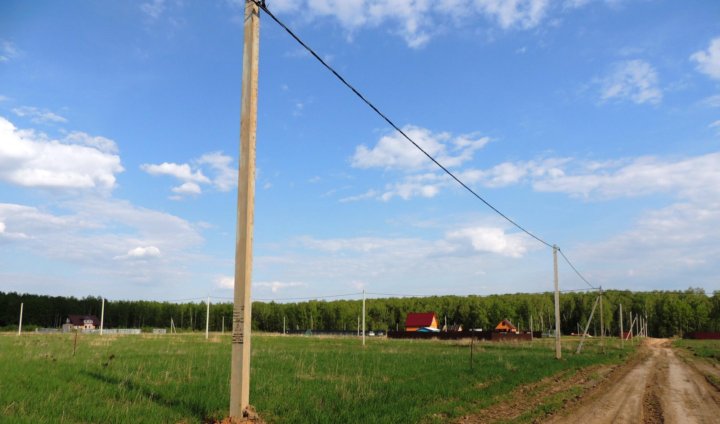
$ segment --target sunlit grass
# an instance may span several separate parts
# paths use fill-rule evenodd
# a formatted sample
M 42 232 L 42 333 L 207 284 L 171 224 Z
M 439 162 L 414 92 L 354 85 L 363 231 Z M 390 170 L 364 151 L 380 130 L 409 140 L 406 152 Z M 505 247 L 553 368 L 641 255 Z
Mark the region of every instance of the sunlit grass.
M 439 422 L 487 407 L 517 387 L 569 369 L 623 360 L 631 348 L 622 351 L 608 344 L 605 355 L 601 353 L 597 339 L 591 340 L 581 356 L 573 354 L 576 341 L 566 340 L 563 361 L 555 361 L 551 339 L 519 344 L 475 343 L 471 370 L 469 343 L 370 338 L 364 349 L 357 338 L 319 338 L 254 335 L 253 342 L 251 402 L 265 419 L 270 422 L 327 423 L 350 422 L 393 423 Z M 208 418 L 226 416 L 229 402 L 230 336 L 213 335 L 208 341 L 201 335 L 117 336 L 80 335 L 75 356 L 73 352 L 73 335 L 26 335 L 0 335 L 0 421 L 25 422 L 109 423 L 114 422 L 152 423 L 200 422 Z

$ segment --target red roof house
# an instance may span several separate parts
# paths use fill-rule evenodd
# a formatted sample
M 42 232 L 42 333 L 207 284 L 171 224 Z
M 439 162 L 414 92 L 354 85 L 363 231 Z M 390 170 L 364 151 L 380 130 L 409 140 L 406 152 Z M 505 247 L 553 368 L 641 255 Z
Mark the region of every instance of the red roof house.
M 438 323 L 437 318 L 434 312 L 427 312 L 425 313 L 408 313 L 405 324 L 406 331 L 417 331 L 423 328 L 428 328 L 438 329 Z
M 76 329 L 94 329 L 100 327 L 100 320 L 96 316 L 92 315 L 68 315 L 67 323 L 72 325 Z
M 517 333 L 518 331 L 516 327 L 508 320 L 504 319 L 496 326 L 495 330 L 496 332 L 500 332 Z

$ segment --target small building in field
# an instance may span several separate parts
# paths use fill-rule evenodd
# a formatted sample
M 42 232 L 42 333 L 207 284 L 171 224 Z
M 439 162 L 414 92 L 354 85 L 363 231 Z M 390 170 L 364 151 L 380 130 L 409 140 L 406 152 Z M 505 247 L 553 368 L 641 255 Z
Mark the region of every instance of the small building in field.
M 496 333 L 497 332 L 512 333 L 518 333 L 518 331 L 516 327 L 507 319 L 503 319 L 495 328 Z
M 437 318 L 434 312 L 416 313 L 410 312 L 407 316 L 405 324 L 405 330 L 409 332 L 414 332 L 418 331 L 423 332 L 434 332 L 439 331 Z
M 64 332 L 76 330 L 93 330 L 100 327 L 100 323 L 99 319 L 95 315 L 69 315 L 65 323 L 62 327 Z

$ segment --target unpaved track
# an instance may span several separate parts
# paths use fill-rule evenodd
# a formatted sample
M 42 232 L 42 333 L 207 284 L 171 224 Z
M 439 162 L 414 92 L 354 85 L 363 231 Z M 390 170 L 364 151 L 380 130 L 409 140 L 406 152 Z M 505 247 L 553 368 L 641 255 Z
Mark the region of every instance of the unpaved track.
M 713 387 L 707 383 L 704 377 L 676 356 L 667 339 L 646 339 L 646 346 L 649 354 L 618 381 L 580 404 L 576 410 L 568 415 L 550 419 L 551 423 L 580 423 L 584 424 L 619 423 L 720 423 L 720 393 Z

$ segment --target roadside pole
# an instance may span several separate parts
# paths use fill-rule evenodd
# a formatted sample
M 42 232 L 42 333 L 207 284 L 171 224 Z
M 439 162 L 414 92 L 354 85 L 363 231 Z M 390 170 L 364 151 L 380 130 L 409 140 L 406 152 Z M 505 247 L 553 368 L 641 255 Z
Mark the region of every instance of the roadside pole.
M 600 303 L 600 316 L 601 336 L 601 347 L 603 354 L 605 351 L 604 328 L 603 299 L 603 293 L 601 285 L 599 288 L 600 290 L 600 295 L 599 299 Z
M 103 335 L 104 327 L 104 315 L 105 303 L 105 299 L 103 296 L 102 301 L 101 312 L 100 329 L 100 333 L 101 337 Z
M 210 309 L 210 298 L 208 295 L 206 305 L 207 306 L 206 319 L 206 328 L 205 335 L 206 341 L 209 337 L 209 329 Z
M 365 322 L 366 316 L 366 304 L 365 293 L 365 289 L 363 289 L 363 293 L 362 312 L 362 345 L 365 346 L 365 335 L 366 331 L 365 330 L 366 326 Z
M 530 330 L 531 340 L 533 340 L 533 330 L 534 332 L 533 323 L 533 318 L 531 313 L 530 318 Z
M 621 348 L 624 349 L 624 338 L 623 323 L 622 304 L 620 304 L 619 307 L 619 316 L 620 330 Z
M 581 340 L 577 347 L 576 354 L 580 354 L 583 344 L 585 338 L 592 320 L 595 310 L 599 302 L 600 298 L 601 297 L 597 297 L 593 305 L 590 316 L 587 322 L 581 338 Z
M 283 316 L 283 335 L 287 334 L 286 333 L 286 318 L 287 317 Z
M 241 103 L 240 150 L 238 182 L 236 241 L 234 284 L 234 302 L 232 322 L 232 345 L 230 391 L 230 419 L 237 419 L 249 416 L 250 367 L 251 351 L 251 291 L 255 173 L 256 138 L 259 43 L 259 6 L 251 0 L 245 0 L 243 60 Z
M 555 293 L 554 292 L 555 325 L 555 359 L 561 359 L 562 355 L 561 348 L 560 323 L 559 287 L 558 276 L 557 254 L 558 248 L 556 245 L 553 245 L 554 276 L 554 287 Z
M 21 335 L 22 331 L 22 325 L 23 313 L 24 303 L 21 303 L 20 308 L 19 320 L 18 331 L 18 335 Z

